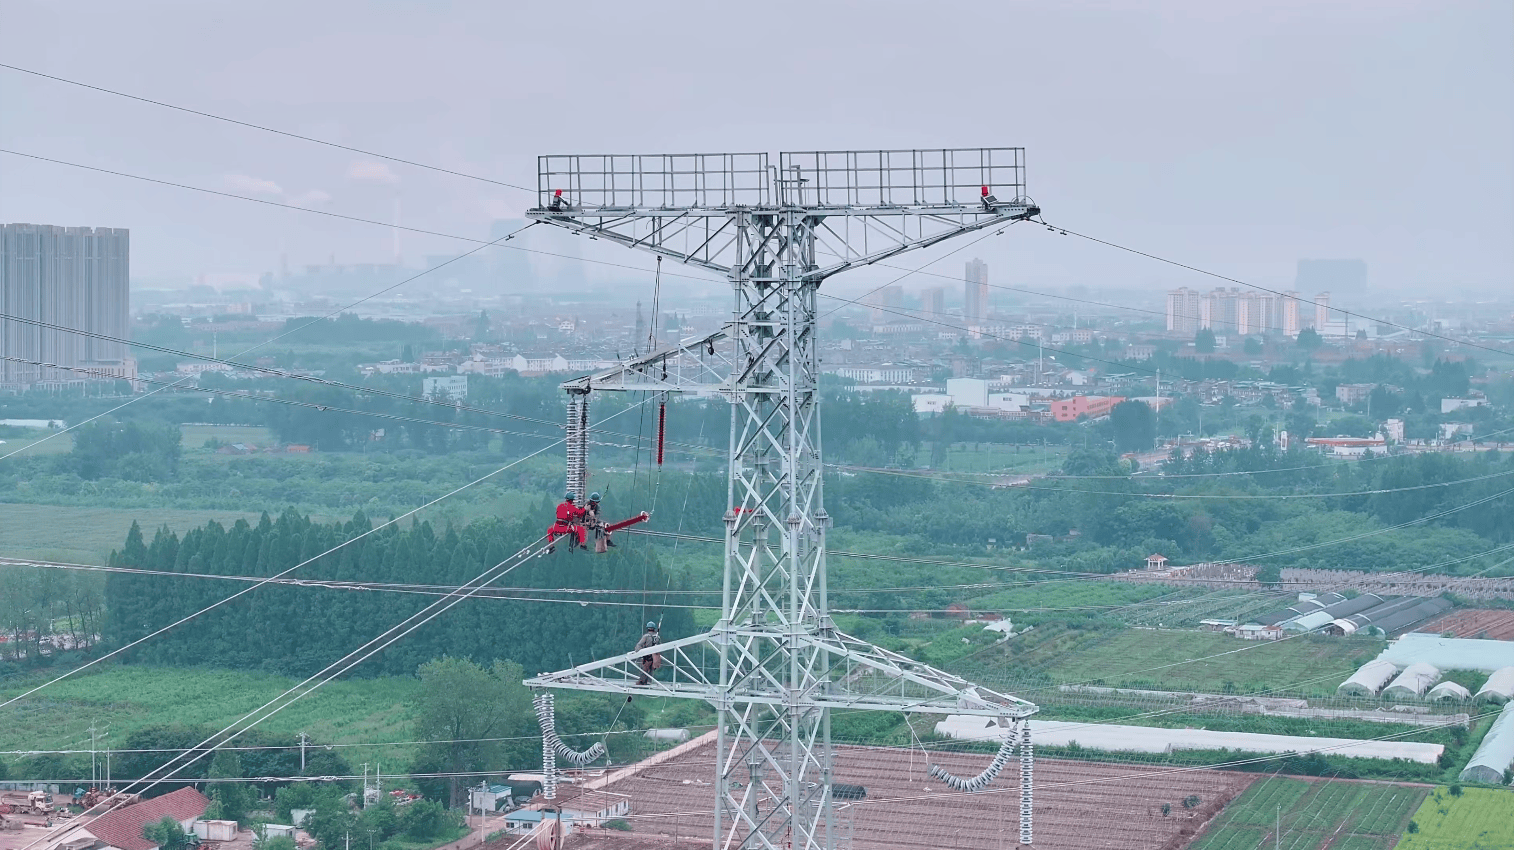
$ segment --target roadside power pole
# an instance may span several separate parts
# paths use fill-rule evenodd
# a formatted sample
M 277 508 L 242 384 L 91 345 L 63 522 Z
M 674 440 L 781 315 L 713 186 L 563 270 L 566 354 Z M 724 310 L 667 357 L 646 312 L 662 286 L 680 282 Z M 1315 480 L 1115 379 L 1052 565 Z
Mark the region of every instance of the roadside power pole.
M 299 733 L 300 759 L 300 768 L 302 775 L 306 769 L 306 748 L 309 742 L 308 735 L 303 731 Z

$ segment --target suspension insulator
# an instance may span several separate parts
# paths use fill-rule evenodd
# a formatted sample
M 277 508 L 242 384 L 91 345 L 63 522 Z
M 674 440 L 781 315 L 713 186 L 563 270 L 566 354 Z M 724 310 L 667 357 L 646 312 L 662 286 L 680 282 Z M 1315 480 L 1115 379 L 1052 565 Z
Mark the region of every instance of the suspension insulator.
M 1000 748 L 988 767 L 981 773 L 973 777 L 963 778 L 950 773 L 937 765 L 930 765 L 929 775 L 943 782 L 949 787 L 957 791 L 976 792 L 982 791 L 993 781 L 1009 762 L 1016 745 L 1015 737 L 1011 734 L 1002 741 Z
M 659 403 L 656 460 L 658 466 L 663 465 L 664 457 L 666 413 L 666 401 L 664 400 Z
M 1020 756 L 1020 789 L 1021 793 L 1019 830 L 1021 844 L 1027 846 L 1032 844 L 1033 832 L 1032 828 L 1033 812 L 1033 773 L 1034 753 L 1029 721 L 1024 721 L 1021 731 Z
M 543 736 L 544 768 L 546 763 L 550 761 L 554 769 L 556 756 L 560 756 L 572 764 L 580 768 L 606 755 L 606 749 L 603 742 L 597 742 L 584 751 L 577 751 L 570 748 L 559 738 L 555 726 L 555 696 L 549 692 L 538 696 L 532 701 Z

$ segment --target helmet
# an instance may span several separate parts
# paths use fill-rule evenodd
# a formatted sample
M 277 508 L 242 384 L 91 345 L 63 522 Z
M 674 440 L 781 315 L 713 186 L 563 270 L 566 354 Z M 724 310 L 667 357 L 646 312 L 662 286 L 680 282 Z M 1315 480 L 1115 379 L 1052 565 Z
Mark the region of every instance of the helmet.
M 576 495 L 573 491 L 568 491 L 565 496 L 565 501 L 571 502 L 576 500 Z
M 646 628 L 650 631 L 654 631 L 658 628 L 656 622 L 648 622 Z
M 597 492 L 594 492 L 589 495 L 589 501 L 596 502 L 601 501 L 601 494 Z

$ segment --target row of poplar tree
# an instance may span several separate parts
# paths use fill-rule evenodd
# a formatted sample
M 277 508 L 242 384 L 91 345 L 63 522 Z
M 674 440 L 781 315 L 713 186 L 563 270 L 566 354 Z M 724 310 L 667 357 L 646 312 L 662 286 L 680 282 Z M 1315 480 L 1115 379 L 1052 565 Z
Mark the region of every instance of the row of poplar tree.
M 493 583 L 498 586 L 537 589 L 623 589 L 637 592 L 613 598 L 624 605 L 579 604 L 580 596 L 554 602 L 474 597 L 464 601 L 362 664 L 354 675 L 410 675 L 432 658 L 512 659 L 533 673 L 627 652 L 639 638 L 645 619 L 661 620 L 666 639 L 692 634 L 693 622 L 688 609 L 664 608 L 672 582 L 649 547 L 624 544 L 602 555 L 565 551 L 527 561 Z M 290 510 L 275 519 L 265 514 L 256 525 L 242 520 L 227 528 L 214 521 L 180 536 L 163 528 L 149 542 L 135 523 L 123 548 L 111 555 L 110 566 L 168 572 L 168 576 L 112 572 L 106 585 L 107 615 L 103 636 L 107 645 L 121 646 L 218 602 L 245 585 L 175 574 L 270 577 L 370 531 L 374 524 L 360 513 L 346 523 L 321 524 Z M 127 660 L 140 663 L 217 666 L 303 676 L 314 673 L 440 598 L 436 595 L 269 584 L 133 648 Z M 486 520 L 439 531 L 426 522 L 389 525 L 293 571 L 287 578 L 430 585 L 446 588 L 464 584 L 538 539 L 544 531 L 541 522 Z M 541 597 L 540 591 L 507 594 Z

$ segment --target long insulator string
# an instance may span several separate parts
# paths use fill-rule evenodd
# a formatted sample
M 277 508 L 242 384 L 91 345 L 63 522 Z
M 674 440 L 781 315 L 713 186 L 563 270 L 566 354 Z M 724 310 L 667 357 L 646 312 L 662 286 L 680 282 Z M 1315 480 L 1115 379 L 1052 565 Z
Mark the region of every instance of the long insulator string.
M 585 750 L 577 751 L 570 748 L 559 738 L 555 726 L 555 697 L 551 692 L 540 694 L 532 701 L 542 731 L 544 744 L 544 757 L 549 745 L 553 752 L 578 767 L 582 767 L 604 756 L 607 751 L 603 742 L 597 742 Z
M 1012 733 L 1002 741 L 1000 748 L 988 767 L 981 774 L 968 778 L 959 777 L 945 770 L 938 765 L 930 765 L 929 776 L 942 781 L 953 790 L 968 792 L 979 792 L 985 789 L 1009 763 L 1017 743 Z
M 656 463 L 660 468 L 663 464 L 664 458 L 665 427 L 666 425 L 666 399 L 665 398 L 659 402 L 658 417 L 657 442 L 656 455 Z

